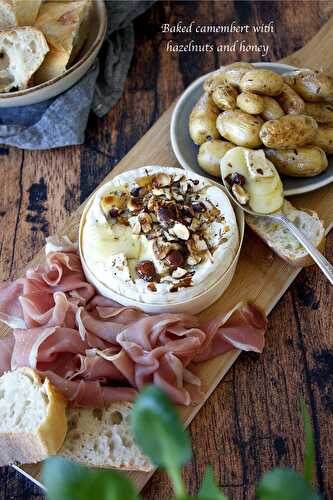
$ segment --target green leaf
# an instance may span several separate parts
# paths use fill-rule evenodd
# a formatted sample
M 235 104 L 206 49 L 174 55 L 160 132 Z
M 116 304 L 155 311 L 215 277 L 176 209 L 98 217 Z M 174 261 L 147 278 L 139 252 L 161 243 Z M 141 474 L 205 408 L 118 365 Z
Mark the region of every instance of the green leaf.
M 209 465 L 206 470 L 202 485 L 199 492 L 198 497 L 203 500 L 205 499 L 214 500 L 227 500 L 227 498 L 220 490 L 215 480 L 212 468 Z
M 48 500 L 120 500 L 139 500 L 139 496 L 129 479 L 117 472 L 113 471 L 87 469 L 79 465 L 73 463 L 60 457 L 54 457 L 49 459 L 44 463 L 42 475 L 47 491 L 47 496 Z
M 131 422 L 135 441 L 143 452 L 150 457 L 154 464 L 168 469 L 169 473 L 173 473 L 175 476 L 178 468 L 190 460 L 192 453 L 190 439 L 188 434 L 184 429 L 182 424 L 174 408 L 162 390 L 155 386 L 148 386 L 139 395 L 131 414 Z
M 315 453 L 313 433 L 312 426 L 311 418 L 308 411 L 303 399 L 301 402 L 301 409 L 303 418 L 305 438 L 305 443 L 304 466 L 304 478 L 309 482 L 311 482 L 313 478 L 314 467 L 315 463 Z
M 320 500 L 320 498 L 311 486 L 302 476 L 292 469 L 288 469 L 276 468 L 264 475 L 259 484 L 257 491 L 258 500 Z

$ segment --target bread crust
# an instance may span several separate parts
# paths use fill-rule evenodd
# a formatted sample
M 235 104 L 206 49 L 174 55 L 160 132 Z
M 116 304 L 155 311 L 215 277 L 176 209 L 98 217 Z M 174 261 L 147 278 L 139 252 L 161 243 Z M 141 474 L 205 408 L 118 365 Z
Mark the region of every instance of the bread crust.
M 43 381 L 42 377 L 31 368 L 20 368 L 19 371 L 28 376 L 45 394 L 48 399 L 47 413 L 46 417 L 39 427 L 33 432 L 21 430 L 23 432 L 4 432 L 0 433 L 0 466 L 7 465 L 13 463 L 37 463 L 54 454 L 59 450 L 63 443 L 67 432 L 66 401 L 51 384 L 46 377 Z
M 32 26 L 36 19 L 42 0 L 1 0 L 0 11 L 0 29 L 7 28 L 11 26 Z
M 86 39 L 88 29 L 87 25 L 89 17 L 91 2 L 90 0 L 79 0 L 71 2 L 44 2 L 41 7 L 37 18 L 35 24 L 44 34 L 50 47 L 50 51 L 39 69 L 36 73 L 36 82 L 41 83 L 52 79 L 64 73 L 69 63 L 71 63 L 82 47 Z

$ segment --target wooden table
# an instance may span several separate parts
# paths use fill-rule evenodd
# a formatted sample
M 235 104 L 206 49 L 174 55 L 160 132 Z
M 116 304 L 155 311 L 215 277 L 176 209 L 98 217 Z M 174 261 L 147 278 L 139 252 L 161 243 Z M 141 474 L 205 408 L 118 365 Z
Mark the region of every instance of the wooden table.
M 312 1 L 213 2 L 158 2 L 152 9 L 135 21 L 136 49 L 123 97 L 109 115 L 101 120 L 91 115 L 88 126 L 85 144 L 81 146 L 42 152 L 23 151 L 0 147 L 0 176 L 2 184 L 0 206 L 0 272 L 3 279 L 14 278 L 44 243 L 45 236 L 53 233 L 64 220 L 93 190 L 111 169 L 151 126 L 161 114 L 193 79 L 221 64 L 242 58 L 249 61 L 262 60 L 258 54 L 172 53 L 166 51 L 167 40 L 172 39 L 184 44 L 193 39 L 197 43 L 226 43 L 240 38 L 252 43 L 269 43 L 270 50 L 265 60 L 277 60 L 298 49 L 315 34 L 328 17 L 333 7 L 333 1 Z M 325 498 L 333 498 L 333 353 L 332 344 L 333 322 L 333 297 L 330 287 L 317 268 L 312 267 L 302 271 L 270 316 L 266 348 L 263 355 L 243 354 L 213 394 L 191 426 L 194 454 L 192 462 L 185 468 L 184 477 L 192 495 L 198 490 L 206 464 L 211 463 L 225 492 L 233 500 L 253 498 L 255 485 L 263 472 L 277 465 L 302 468 L 303 442 L 302 423 L 299 410 L 299 397 L 305 397 L 313 419 L 316 457 L 316 484 Z M 223 35 L 161 34 L 162 23 L 175 23 L 179 20 L 186 24 L 193 20 L 203 24 L 228 24 L 235 20 L 236 24 L 258 24 L 275 21 L 275 33 L 262 35 L 246 34 Z M 12 469 L 0 469 L 0 500 L 39 500 L 44 498 L 39 489 Z M 172 494 L 165 473 L 157 472 L 142 493 L 145 499 L 169 498 Z M 327 240 L 326 255 L 333 260 L 333 233 Z

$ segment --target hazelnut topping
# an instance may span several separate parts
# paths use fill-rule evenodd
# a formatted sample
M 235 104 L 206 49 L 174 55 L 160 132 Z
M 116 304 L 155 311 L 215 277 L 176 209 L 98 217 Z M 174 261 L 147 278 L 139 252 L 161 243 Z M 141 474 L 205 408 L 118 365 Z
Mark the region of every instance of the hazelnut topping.
M 136 270 L 139 277 L 148 282 L 150 282 L 157 281 L 158 275 L 157 273 L 153 262 L 148 260 L 143 260 L 138 263 L 136 267 Z
M 166 264 L 171 267 L 174 268 L 180 267 L 184 264 L 185 260 L 183 253 L 179 250 L 172 250 L 167 256 L 165 260 Z
M 173 207 L 163 206 L 158 210 L 158 217 L 160 221 L 165 222 L 170 222 L 175 220 L 176 218 L 176 212 Z
M 210 200 L 203 197 L 205 190 L 200 184 L 199 180 L 187 178 L 185 174 L 171 175 L 164 172 L 159 172 L 154 175 L 149 175 L 147 170 L 147 175 L 135 179 L 136 185 L 130 190 L 121 190 L 110 193 L 101 200 L 101 207 L 110 225 L 116 223 L 130 226 L 133 238 L 137 240 L 145 238 L 150 242 L 154 257 L 158 263 L 155 268 L 154 260 L 142 260 L 136 263 L 136 275 L 147 283 L 147 288 L 151 291 L 157 291 L 157 283 L 170 282 L 169 292 L 174 292 L 185 287 L 192 286 L 192 278 L 196 271 L 195 266 L 204 261 L 211 258 L 215 250 L 209 246 L 209 238 L 206 233 L 208 226 L 213 222 L 223 222 L 224 218 L 219 209 Z M 233 182 L 239 188 L 243 186 L 242 176 L 234 173 Z

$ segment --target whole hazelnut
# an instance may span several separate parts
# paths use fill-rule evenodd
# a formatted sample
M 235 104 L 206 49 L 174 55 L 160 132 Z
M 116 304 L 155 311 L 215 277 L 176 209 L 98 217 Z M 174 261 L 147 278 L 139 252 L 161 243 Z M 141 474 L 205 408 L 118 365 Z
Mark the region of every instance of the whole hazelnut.
M 152 282 L 157 280 L 157 273 L 153 262 L 148 260 L 143 260 L 138 263 L 136 267 L 136 270 L 139 277 L 148 282 Z
M 185 259 L 183 253 L 179 250 L 174 250 L 169 253 L 165 259 L 166 264 L 171 267 L 174 268 L 181 267 L 184 263 Z
M 165 222 L 170 222 L 175 220 L 176 218 L 176 212 L 174 208 L 172 207 L 168 207 L 164 206 L 164 207 L 159 208 L 158 213 L 158 217 L 160 221 Z

